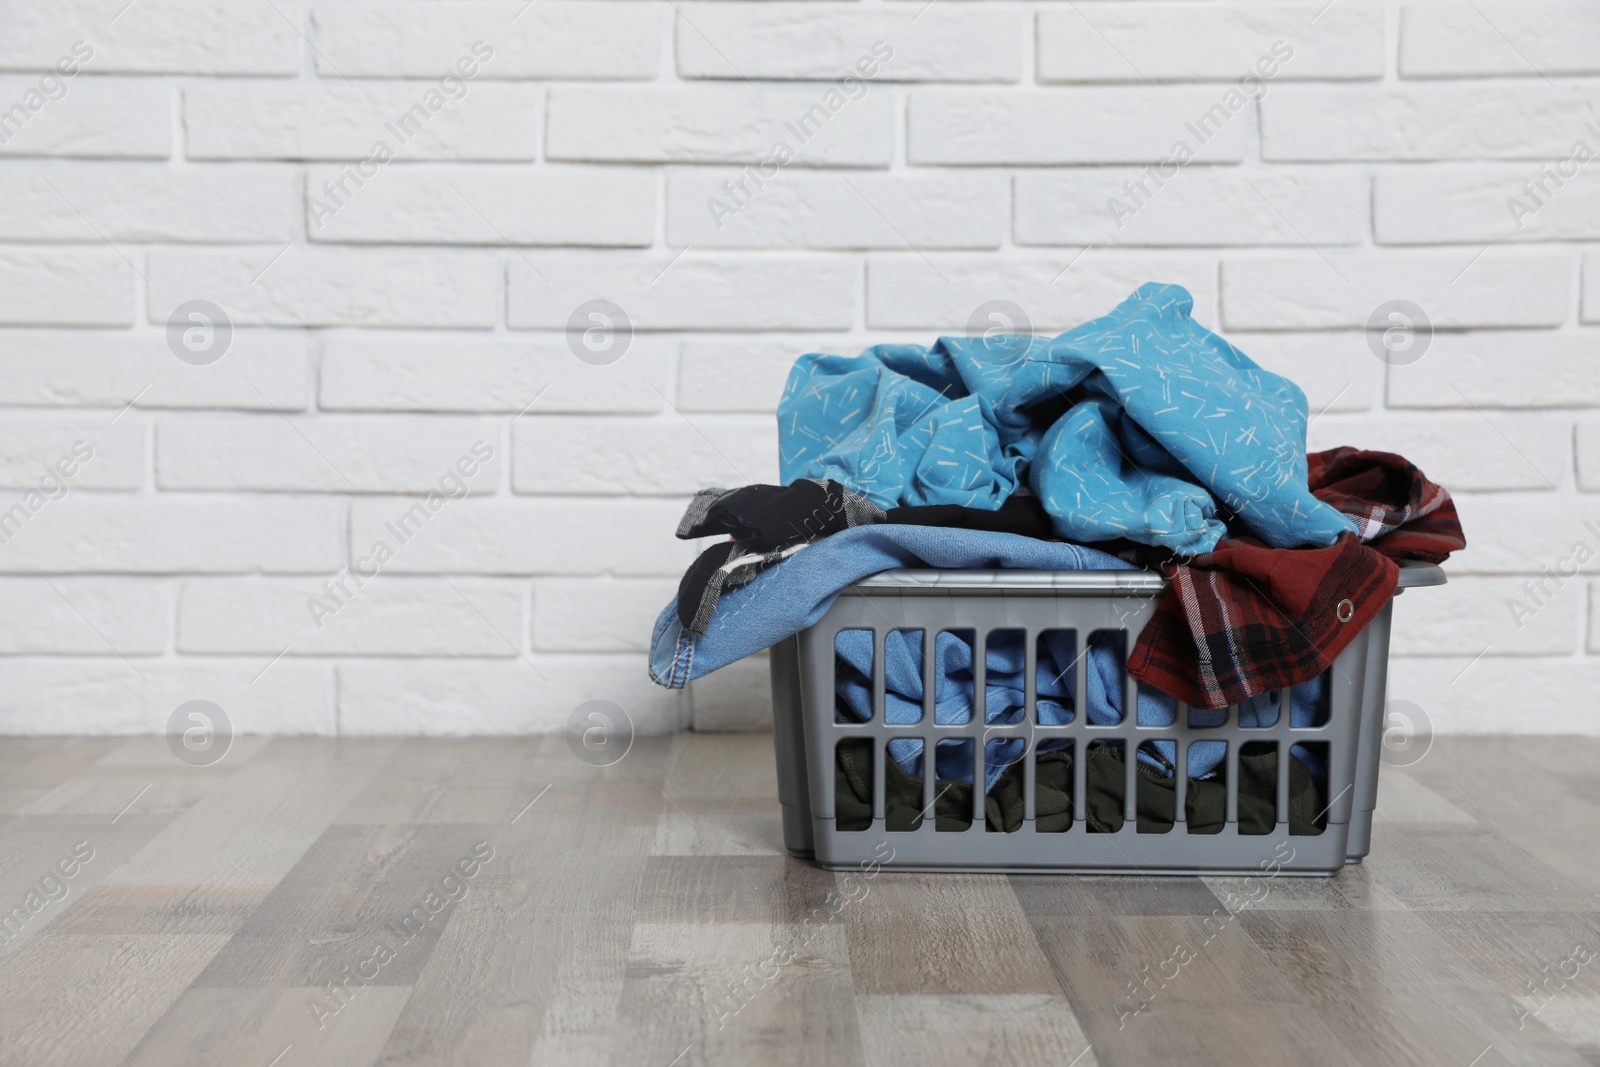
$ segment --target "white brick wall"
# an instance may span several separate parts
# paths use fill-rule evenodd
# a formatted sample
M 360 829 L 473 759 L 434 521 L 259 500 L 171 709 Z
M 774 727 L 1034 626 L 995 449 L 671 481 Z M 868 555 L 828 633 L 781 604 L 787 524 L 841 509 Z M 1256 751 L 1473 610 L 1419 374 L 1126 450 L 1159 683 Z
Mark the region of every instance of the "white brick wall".
M 135 271 L 130 261 L 112 250 L 98 249 L 47 250 L 5 250 L 0 250 L 0 325 L 129 326 L 135 324 L 131 301 L 134 291 Z
M 1383 5 L 1375 0 L 1352 0 L 1335 5 L 1301 2 L 1216 4 L 1160 3 L 1115 3 L 1086 17 L 1069 7 L 1044 6 L 1038 18 L 1038 68 L 1041 80 L 1081 82 L 1108 81 L 1235 81 L 1278 41 L 1293 51 L 1282 77 L 1296 79 L 1375 79 L 1383 76 L 1385 47 Z
M 525 0 L 446 2 L 407 2 L 372 4 L 318 4 L 313 10 L 316 70 L 326 76 L 356 78 L 435 78 L 480 40 L 490 43 L 496 53 L 481 77 L 514 80 L 554 79 L 653 80 L 660 70 L 662 32 L 669 10 L 659 3 L 573 3 L 560 0 L 528 6 Z
M 893 81 L 942 82 L 1017 82 L 1022 74 L 1024 54 L 1020 46 L 1029 13 L 1020 5 L 1006 3 L 928 7 L 918 3 L 888 3 L 870 6 L 857 3 L 724 4 L 719 2 L 686 4 L 681 14 L 690 31 L 677 34 L 678 74 L 685 78 L 828 80 L 853 67 L 873 41 L 891 42 L 896 54 L 879 77 Z
M 124 78 L 92 78 L 81 72 L 48 95 L 37 95 L 46 75 L 22 76 L 0 75 L 0 105 L 12 119 L 0 132 L 8 135 L 0 143 L 0 157 L 58 157 L 109 158 L 162 160 L 173 154 L 173 89 L 165 81 Z M 26 117 L 15 110 L 18 105 L 31 109 Z M 24 60 L 19 66 L 33 65 Z
M 301 68 L 303 44 L 295 28 L 303 24 L 307 5 L 301 0 L 147 0 L 137 20 L 118 17 L 125 0 L 58 0 L 46 6 L 19 0 L 8 0 L 0 5 L 0 21 L 7 27 L 6 40 L 0 44 L 0 61 L 10 70 L 46 70 L 79 39 L 89 42 L 95 50 L 92 70 L 135 74 L 292 75 Z
M 1402 451 L 1456 491 L 1472 547 L 1449 564 L 1453 584 L 1401 598 L 1390 695 L 1422 704 L 1439 730 L 1600 731 L 1600 78 L 1600 14 L 1589 0 L 996 0 L 987 3 L 595 0 L 0 0 L 0 689 L 0 731 L 157 731 L 183 700 L 215 700 L 242 730 L 366 734 L 552 730 L 589 698 L 620 703 L 642 730 L 749 728 L 767 719 L 764 656 L 672 694 L 649 685 L 642 664 L 650 624 L 697 548 L 670 536 L 692 491 L 777 476 L 772 411 L 795 356 L 964 331 L 981 304 L 1009 300 L 1037 331 L 1070 328 L 1153 278 L 1189 286 L 1200 318 L 1308 392 L 1313 448 L 1348 443 Z M 1418 362 L 1391 366 L 1374 356 L 1366 326 L 1379 305 L 1410 300 L 1436 328 Z

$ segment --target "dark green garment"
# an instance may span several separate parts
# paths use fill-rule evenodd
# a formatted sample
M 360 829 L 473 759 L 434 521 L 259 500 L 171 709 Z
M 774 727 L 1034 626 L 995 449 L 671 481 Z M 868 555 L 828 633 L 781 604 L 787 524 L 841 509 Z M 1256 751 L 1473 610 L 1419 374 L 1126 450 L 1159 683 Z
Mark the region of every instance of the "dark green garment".
M 1118 749 L 1104 744 L 1090 744 L 1086 772 L 1086 820 L 1091 832 L 1116 833 L 1124 824 L 1123 801 L 1126 767 Z M 839 830 L 869 830 L 872 813 L 872 742 L 860 739 L 837 746 L 836 823 Z M 1238 815 L 1239 833 L 1268 834 L 1275 830 L 1277 751 L 1272 748 L 1258 754 L 1240 753 Z M 1037 758 L 1036 831 L 1061 832 L 1070 828 L 1074 818 L 1072 749 L 1044 753 Z M 1140 762 L 1136 770 L 1136 806 L 1139 832 L 1163 832 L 1174 827 L 1176 781 Z M 906 774 L 892 759 L 886 759 L 885 815 L 889 832 L 909 832 L 920 827 L 922 816 L 922 779 Z M 990 831 L 1014 832 L 1022 826 L 1024 814 L 1024 771 L 1020 764 L 1006 771 L 984 799 L 986 825 Z M 1323 827 L 1321 790 L 1300 760 L 1291 758 L 1289 789 L 1290 834 L 1317 835 Z M 1220 834 L 1225 823 L 1226 787 L 1221 780 L 1190 780 L 1186 800 L 1186 818 L 1189 834 Z M 938 831 L 961 831 L 972 823 L 972 784 L 940 778 L 936 781 L 934 811 Z

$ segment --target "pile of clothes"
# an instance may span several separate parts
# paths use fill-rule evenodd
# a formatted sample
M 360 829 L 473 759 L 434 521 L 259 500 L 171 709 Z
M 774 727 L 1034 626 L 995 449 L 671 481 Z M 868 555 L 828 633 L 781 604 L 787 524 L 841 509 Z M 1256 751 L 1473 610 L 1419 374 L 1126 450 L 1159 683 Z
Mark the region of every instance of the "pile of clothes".
M 1128 650 L 1120 634 L 1096 633 L 1082 656 L 1090 723 L 1121 722 L 1124 670 L 1139 681 L 1136 718 L 1141 725 L 1173 725 L 1182 701 L 1202 716 L 1237 704 L 1242 726 L 1276 722 L 1282 690 L 1292 690 L 1288 715 L 1295 726 L 1317 725 L 1325 709 L 1322 675 L 1396 592 L 1399 560 L 1441 561 L 1466 544 L 1449 494 L 1400 456 L 1342 448 L 1307 456 L 1304 392 L 1192 320 L 1192 297 L 1179 286 L 1146 284 L 1110 313 L 1051 339 L 1026 335 L 941 339 L 932 346 L 878 345 L 855 357 L 812 354 L 797 360 L 778 409 L 782 484 L 706 490 L 695 496 L 676 534 L 685 539 L 726 535 L 691 564 L 653 633 L 650 672 L 656 683 L 675 688 L 811 626 L 849 584 L 880 571 L 903 568 L 1158 569 L 1170 580 L 1152 617 Z M 943 632 L 935 645 L 935 721 L 1020 722 L 1024 689 L 1022 647 L 985 646 L 985 693 L 975 694 L 971 642 Z M 885 645 L 886 722 L 920 722 L 923 704 L 921 639 L 894 630 Z M 1037 708 L 1041 723 L 1072 722 L 1078 658 L 1065 637 L 1060 647 L 1041 647 Z M 845 631 L 837 645 L 839 712 L 863 720 L 871 715 L 871 643 L 868 631 Z M 1022 741 L 993 742 L 984 762 L 991 821 L 1007 822 Z M 1171 741 L 1139 750 L 1141 820 L 1146 777 L 1155 791 L 1174 772 Z M 970 814 L 973 760 L 939 746 L 932 771 L 941 782 L 966 786 Z M 892 764 L 919 797 L 924 764 L 920 741 L 891 741 Z M 1216 780 L 1223 744 L 1190 745 L 1187 771 L 1198 782 Z M 1291 785 L 1320 776 L 1315 753 L 1296 745 Z M 1070 822 L 1070 751 L 1055 757 L 1065 765 Z M 841 747 L 841 784 L 853 778 Z M 1107 758 L 1089 751 L 1091 771 Z

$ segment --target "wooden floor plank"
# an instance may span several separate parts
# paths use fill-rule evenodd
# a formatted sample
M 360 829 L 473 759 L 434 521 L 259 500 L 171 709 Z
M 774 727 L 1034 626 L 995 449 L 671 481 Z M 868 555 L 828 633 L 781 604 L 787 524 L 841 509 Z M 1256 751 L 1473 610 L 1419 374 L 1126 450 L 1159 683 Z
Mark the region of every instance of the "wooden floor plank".
M 110 737 L 38 736 L 0 736 L 0 772 L 27 770 L 46 771 L 64 776 L 91 766 L 107 752 L 125 750 L 131 739 Z
M 676 736 L 671 751 L 671 761 L 664 787 L 675 799 L 718 799 L 734 797 L 771 798 L 777 793 L 776 770 L 770 734 L 719 734 L 699 735 L 681 734 Z
M 716 923 L 749 922 L 771 924 L 799 923 L 810 917 L 819 922 L 839 921 L 829 897 L 837 891 L 836 875 L 808 862 L 788 856 L 710 855 L 682 856 L 651 856 L 645 866 L 638 904 L 638 921 L 660 923 Z
M 251 914 L 196 981 L 198 987 L 320 986 L 348 981 L 356 973 L 358 984 L 409 986 L 414 982 L 461 901 L 482 885 L 479 879 L 488 869 L 481 860 L 494 854 L 483 826 L 425 825 L 378 826 L 342 824 L 328 828 Z
M 1426 911 L 1418 915 L 1441 940 L 1472 966 L 1476 973 L 1510 997 L 1536 997 L 1600 995 L 1600 913 L 1463 912 Z
M 118 818 L 101 815 L 54 815 L 0 819 L 0 914 L 0 962 L 14 953 L 30 938 L 50 930 L 54 922 L 70 913 L 79 901 L 99 884 L 106 883 L 123 864 L 175 821 L 172 815 L 131 812 Z
M 538 781 L 534 768 L 543 762 L 544 739 L 469 738 L 465 739 L 409 739 L 401 744 L 336 818 L 341 823 L 489 823 L 507 820 L 532 799 L 546 782 Z
M 236 933 L 274 887 L 267 885 L 102 885 L 91 886 L 50 928 L 52 934 L 103 935 L 123 934 L 173 936 Z
M 857 1016 L 866 1062 L 877 1067 L 1014 1067 L 1019 1064 L 1051 1064 L 1060 1067 L 1098 1067 L 1099 1063 L 1065 997 L 1042 995 L 965 996 L 870 996 L 857 997 Z
M 1340 1041 L 1365 1063 L 1426 1064 L 1471 1062 L 1491 1047 L 1503 1063 L 1560 1067 L 1583 1065 L 1583 1058 L 1550 1034 L 1535 1028 L 1518 1029 L 1508 997 L 1483 978 L 1415 913 L 1386 912 L 1350 915 L 1306 912 L 1254 912 L 1241 915 L 1239 921 L 1287 982 L 1307 999 L 1307 1008 L 1340 1035 Z
M 1592 890 L 1530 853 L 1525 841 L 1510 840 L 1495 829 L 1476 826 L 1465 828 L 1434 826 L 1424 828 L 1393 824 L 1374 827 L 1373 849 L 1364 864 L 1370 876 L 1392 892 L 1411 910 L 1476 911 L 1588 911 L 1597 904 Z
M 180 996 L 228 938 L 226 934 L 175 936 L 146 935 L 68 936 L 47 933 L 29 940 L 0 967 L 0 1062 L 42 1067 L 95 1067 L 122 1064 L 150 1028 Z
M 226 988 L 190 988 L 148 1032 L 129 1056 L 132 1067 L 161 1067 L 181 1063 L 248 1064 L 291 1063 L 298 1067 L 366 1067 L 374 1062 L 410 992 L 409 988 L 370 986 L 343 1000 L 334 1001 L 324 990 L 313 987 L 238 989 Z
M 1490 829 L 1556 880 L 1570 883 L 1568 887 L 1600 888 L 1600 848 L 1584 848 L 1578 843 L 1600 839 L 1600 797 L 1592 759 L 1586 770 L 1565 754 L 1554 753 L 1548 739 L 1438 738 L 1427 757 L 1407 772 L 1472 816 L 1478 826 Z M 1572 747 L 1580 749 L 1594 745 L 1593 741 Z
M 588 1062 L 605 1062 L 617 1037 L 615 1014 L 622 992 L 639 885 L 661 805 L 659 782 L 635 777 L 647 765 L 641 760 L 623 774 L 620 767 L 559 780 L 532 808 L 489 833 L 496 855 L 479 889 L 461 902 L 423 970 L 378 1062 L 389 1065 L 526 1063 L 536 1048 L 587 1049 Z
M 1600 1064 L 1600 807 L 1600 739 L 1439 738 L 1419 764 L 1384 769 L 1370 857 L 1329 880 L 828 872 L 783 850 L 770 736 L 639 737 L 615 765 L 597 769 L 557 735 L 512 739 L 238 739 L 224 761 L 206 769 L 175 765 L 163 738 L 0 740 L 0 931 L 0 1057 L 0 1064 L 87 1065 L 511 1065 L 870 1064 L 1137 1065 Z M 43 877 L 82 840 L 95 852 L 61 891 Z M 478 849 L 493 851 L 470 878 L 443 881 Z M 380 942 L 390 957 L 368 972 Z M 409 914 L 417 935 L 394 932 Z
M 956 874 L 928 877 L 881 871 L 874 877 L 851 873 L 862 896 L 842 909 L 849 933 L 850 954 L 858 988 L 865 994 L 902 995 L 945 995 L 1060 994 L 1061 990 L 1009 880 L 1005 876 Z M 848 900 L 858 892 L 841 877 L 841 891 Z
M 780 816 L 775 805 L 767 805 L 771 810 L 759 810 L 746 798 L 733 798 L 724 802 L 674 798 L 660 815 L 651 853 L 661 856 L 756 856 L 777 857 L 785 854 Z
M 388 758 L 398 743 L 392 740 L 334 742 L 320 739 L 279 738 L 247 764 L 220 781 L 203 803 L 184 812 L 112 875 L 121 884 L 274 883 L 296 865 L 318 837 Z
M 682 1065 L 752 1063 L 810 1067 L 817 1063 L 847 1065 L 863 1063 L 845 925 L 762 925 L 743 923 L 720 925 L 639 924 L 634 928 L 620 1023 L 631 1039 L 618 1046 L 611 1062 L 621 1067 L 650 1067 L 675 1060 Z
M 1405 905 L 1393 891 L 1375 879 L 1370 869 L 1359 865 L 1348 868 L 1336 878 L 1295 878 L 1283 877 L 1267 880 L 1220 876 L 1205 876 L 1199 880 L 1220 900 L 1260 894 L 1264 885 L 1268 897 L 1257 906 L 1263 910 L 1362 911 L 1405 910 Z
M 1385 769 L 1379 778 L 1377 809 L 1374 813 L 1374 822 L 1378 824 L 1397 823 L 1434 823 L 1473 825 L 1477 821 L 1458 793 L 1451 788 L 1442 793 L 1401 769 Z
M 1530 1015 L 1528 1025 L 1540 1028 L 1566 1043 L 1592 1064 L 1600 1064 L 1600 996 L 1576 997 L 1561 996 L 1548 1000 L 1541 998 L 1522 998 L 1521 1005 Z
M 1011 878 L 1012 888 L 1028 917 L 1108 917 L 1122 915 L 1207 915 L 1220 903 L 1201 878 L 1148 878 L 1132 876 L 1075 876 L 1019 875 Z
M 1034 920 L 1039 939 L 1100 1062 L 1107 1065 L 1171 1062 L 1218 1064 L 1303 1062 L 1308 1047 L 1317 1047 L 1338 1067 L 1361 1063 L 1344 1048 L 1330 1028 L 1306 1012 L 1300 992 L 1284 982 L 1240 925 L 1239 917 L 1220 907 L 1210 914 L 1075 918 L 1044 917 Z M 1220 1026 L 1215 1014 L 1226 1004 L 1229 1021 Z

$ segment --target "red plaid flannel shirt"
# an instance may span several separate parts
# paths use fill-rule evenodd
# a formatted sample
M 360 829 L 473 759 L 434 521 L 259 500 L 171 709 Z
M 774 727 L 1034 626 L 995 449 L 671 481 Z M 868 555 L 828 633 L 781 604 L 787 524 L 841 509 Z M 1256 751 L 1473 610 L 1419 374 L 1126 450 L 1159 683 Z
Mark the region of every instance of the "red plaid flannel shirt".
M 1222 540 L 1213 552 L 1167 568 L 1171 580 L 1154 615 L 1139 637 L 1127 663 L 1131 675 L 1198 708 L 1221 708 L 1265 692 L 1306 682 L 1323 673 L 1394 595 L 1399 574 L 1394 560 L 1415 559 L 1437 564 L 1466 544 L 1450 494 L 1399 455 L 1344 447 L 1308 456 L 1309 487 L 1316 496 L 1353 520 L 1358 530 L 1326 548 L 1275 549 L 1246 536 Z

